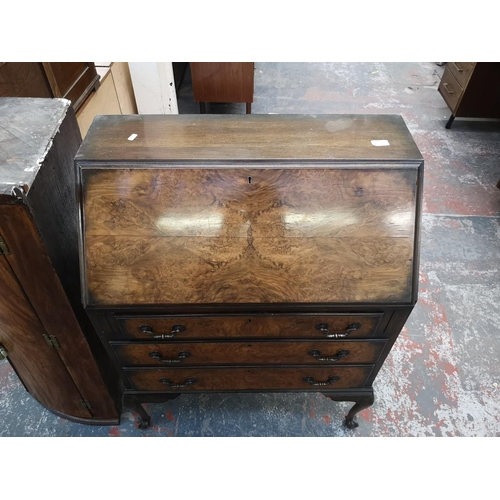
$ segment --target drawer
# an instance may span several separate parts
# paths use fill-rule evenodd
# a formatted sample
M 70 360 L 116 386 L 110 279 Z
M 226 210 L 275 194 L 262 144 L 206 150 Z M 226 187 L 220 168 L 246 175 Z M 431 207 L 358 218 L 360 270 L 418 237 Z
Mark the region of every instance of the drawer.
M 451 72 L 447 67 L 444 73 L 440 84 L 438 89 L 441 94 L 452 112 L 456 112 L 458 105 L 460 101 L 463 90 Z
M 372 364 L 362 366 L 328 367 L 294 367 L 260 368 L 256 367 L 242 368 L 205 368 L 135 369 L 124 369 L 134 389 L 140 391 L 166 392 L 205 391 L 235 391 L 258 390 L 330 390 L 363 387 L 373 368 Z
M 185 316 L 148 316 L 138 317 L 124 316 L 116 317 L 119 327 L 119 331 L 112 335 L 112 338 L 161 340 L 199 338 L 267 337 L 310 338 L 361 338 L 381 336 L 377 331 L 383 313 L 360 314 L 313 314 L 291 315 L 265 315 Z
M 446 68 L 449 69 L 461 87 L 465 89 L 475 66 L 475 63 L 467 62 L 448 62 Z
M 186 343 L 110 344 L 122 365 L 185 365 L 230 364 L 234 365 L 249 364 L 342 364 L 375 363 L 379 357 L 386 341 L 318 341 L 310 342 L 296 341 L 294 342 L 228 342 Z

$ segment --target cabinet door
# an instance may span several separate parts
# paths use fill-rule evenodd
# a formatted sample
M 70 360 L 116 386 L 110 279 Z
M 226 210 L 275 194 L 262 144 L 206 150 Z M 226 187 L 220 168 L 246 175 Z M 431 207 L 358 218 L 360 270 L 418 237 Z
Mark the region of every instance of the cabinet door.
M 91 417 L 89 411 L 80 405 L 81 395 L 61 360 L 56 349 L 50 349 L 43 337 L 46 332 L 36 314 L 28 302 L 20 285 L 10 267 L 5 256 L 0 256 L 0 316 L 0 342 L 8 352 L 8 359 L 29 392 L 45 407 L 70 416 L 87 419 Z
M 25 206 L 21 205 L 0 205 L 0 233 L 5 239 L 11 253 L 6 258 L 20 286 L 44 331 L 57 338 L 60 348 L 57 352 L 59 360 L 63 363 L 84 399 L 90 402 L 93 419 L 107 420 L 109 424 L 117 421 L 118 415 L 114 403 L 104 382 L 92 353 L 62 286 L 49 258 L 40 236 Z M 69 253 L 66 258 L 73 258 Z

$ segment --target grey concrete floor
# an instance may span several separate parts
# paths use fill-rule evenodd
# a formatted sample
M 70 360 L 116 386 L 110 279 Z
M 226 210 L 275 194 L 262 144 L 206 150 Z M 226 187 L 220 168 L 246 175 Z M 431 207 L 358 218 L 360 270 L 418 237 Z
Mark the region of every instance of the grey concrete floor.
M 254 113 L 396 113 L 402 115 L 425 159 L 424 207 L 419 301 L 374 384 L 376 399 L 375 405 L 359 414 L 360 427 L 354 432 L 342 428 L 341 420 L 351 403 L 336 403 L 319 394 L 237 394 L 185 395 L 165 405 L 146 405 L 152 416 L 153 426 L 145 431 L 137 428 L 137 416 L 129 412 L 124 414 L 120 426 L 102 427 L 79 425 L 57 417 L 41 407 L 24 389 L 6 361 L 0 363 L 0 436 L 496 436 L 500 435 L 500 331 L 500 192 L 495 186 L 500 178 L 500 126 L 498 122 L 456 120 L 449 131 L 444 128 L 450 112 L 437 90 L 443 68 L 431 63 L 256 63 Z M 198 105 L 193 102 L 189 72 L 178 95 L 180 113 L 198 113 Z M 213 104 L 208 112 L 225 113 L 244 113 L 244 104 Z

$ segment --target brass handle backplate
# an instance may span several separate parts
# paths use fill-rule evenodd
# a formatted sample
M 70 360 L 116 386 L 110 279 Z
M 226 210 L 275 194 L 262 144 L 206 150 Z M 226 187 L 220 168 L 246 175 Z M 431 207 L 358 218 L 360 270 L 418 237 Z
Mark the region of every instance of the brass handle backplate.
M 159 379 L 159 382 L 167 386 L 172 389 L 177 389 L 184 388 L 195 383 L 197 379 L 190 377 L 192 378 L 186 378 L 184 382 L 185 383 L 177 384 L 173 384 L 173 382 L 169 379 L 165 378 Z
M 360 323 L 352 323 L 348 324 L 344 332 L 329 332 L 329 323 L 320 323 L 315 326 L 316 329 L 321 331 L 327 338 L 344 338 L 350 335 L 353 331 L 357 330 L 362 327 Z
M 162 363 L 180 363 L 186 358 L 190 356 L 190 352 L 188 351 L 183 351 L 178 353 L 178 357 L 176 358 L 171 358 L 169 359 L 163 358 L 161 353 L 157 351 L 156 351 L 149 353 L 149 356 L 158 361 Z
M 313 377 L 309 376 L 303 378 L 303 381 L 308 383 L 312 386 L 326 386 L 331 385 L 331 384 L 340 380 L 340 377 L 336 376 L 330 376 L 326 382 L 315 382 Z
M 307 353 L 319 361 L 326 362 L 333 362 L 338 361 L 347 356 L 350 354 L 350 350 L 339 350 L 336 355 L 329 357 L 322 357 L 320 351 L 315 349 L 316 350 L 311 350 Z
M 158 340 L 164 340 L 175 337 L 178 334 L 186 330 L 186 327 L 183 325 L 173 325 L 171 329 L 170 333 L 163 333 L 155 334 L 153 328 L 148 325 L 142 325 L 138 327 L 140 331 L 148 335 L 153 339 Z

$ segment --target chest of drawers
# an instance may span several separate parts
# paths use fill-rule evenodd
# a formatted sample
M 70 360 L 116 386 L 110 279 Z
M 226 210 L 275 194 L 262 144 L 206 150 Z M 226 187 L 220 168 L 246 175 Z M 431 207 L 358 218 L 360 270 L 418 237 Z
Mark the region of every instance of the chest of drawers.
M 455 117 L 480 118 L 500 118 L 500 94 L 498 90 L 500 83 L 500 64 L 496 62 L 448 62 L 446 66 L 438 89 L 452 113 L 445 127 L 450 129 Z
M 176 116 L 97 116 L 75 159 L 79 184 L 81 277 L 84 305 L 118 371 L 126 405 L 165 400 L 186 392 L 241 391 L 322 392 L 333 400 L 355 402 L 344 423 L 350 428 L 357 426 L 355 414 L 374 403 L 372 384 L 417 299 L 419 230 L 423 160 L 401 117 L 390 115 L 228 115 Z M 150 419 L 140 406 L 136 406 L 146 426 Z

